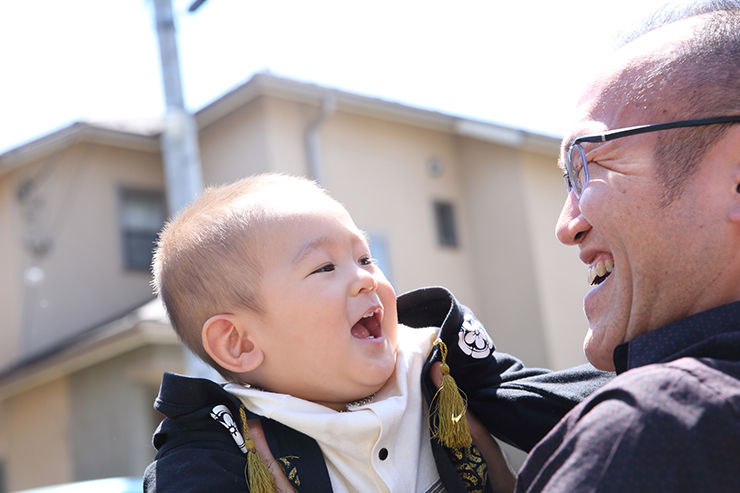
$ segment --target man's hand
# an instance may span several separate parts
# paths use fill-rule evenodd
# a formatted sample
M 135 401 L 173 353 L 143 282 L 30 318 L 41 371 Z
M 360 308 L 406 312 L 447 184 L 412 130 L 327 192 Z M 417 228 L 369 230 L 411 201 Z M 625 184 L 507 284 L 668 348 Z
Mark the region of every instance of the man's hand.
M 472 438 L 473 443 L 480 451 L 488 467 L 488 479 L 493 489 L 496 493 L 501 492 L 509 493 L 514 491 L 516 480 L 516 476 L 508 462 L 499 445 L 473 413 L 469 409 L 466 413 L 466 419 Z M 441 386 L 442 375 L 439 369 L 442 363 L 438 362 L 432 366 L 431 375 L 432 380 L 437 387 Z
M 249 428 L 249 436 L 255 443 L 255 447 L 262 457 L 269 469 L 275 480 L 278 492 L 286 493 L 295 491 L 284 472 L 282 468 L 277 462 L 271 452 L 267 443 L 261 423 L 258 419 L 251 419 L 246 421 Z

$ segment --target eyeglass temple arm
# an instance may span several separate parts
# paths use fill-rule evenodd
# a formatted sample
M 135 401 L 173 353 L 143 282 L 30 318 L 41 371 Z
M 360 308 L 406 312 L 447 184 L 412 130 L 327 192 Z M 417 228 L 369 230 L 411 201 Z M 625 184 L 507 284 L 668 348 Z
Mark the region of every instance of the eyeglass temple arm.
M 608 131 L 601 134 L 581 137 L 576 139 L 572 144 L 577 144 L 581 142 L 603 142 L 618 138 L 644 133 L 669 129 L 710 125 L 715 124 L 740 122 L 740 116 L 726 116 L 706 119 L 684 120 L 685 121 L 670 122 L 658 124 L 649 124 Z

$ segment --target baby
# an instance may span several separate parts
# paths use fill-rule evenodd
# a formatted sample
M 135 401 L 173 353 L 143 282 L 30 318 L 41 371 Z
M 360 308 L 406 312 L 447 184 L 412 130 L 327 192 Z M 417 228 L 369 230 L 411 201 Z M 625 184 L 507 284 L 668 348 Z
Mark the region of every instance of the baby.
M 479 368 L 501 364 L 494 360 L 492 343 L 474 316 L 443 288 L 429 288 L 404 295 L 397 302 L 394 290 L 372 258 L 366 235 L 355 225 L 346 209 L 310 180 L 283 175 L 270 174 L 251 177 L 223 187 L 207 190 L 165 227 L 161 235 L 154 261 L 154 285 L 178 334 L 190 350 L 218 371 L 229 383 L 223 384 L 166 373 L 155 407 L 166 417 L 153 439 L 159 452 L 145 475 L 145 492 L 272 491 L 278 485 L 302 491 L 384 491 L 407 492 L 448 491 L 490 491 L 485 460 L 474 444 L 442 438 L 435 425 L 449 421 L 465 423 L 458 412 L 441 411 L 452 419 L 429 418 L 429 404 L 436 402 L 436 386 L 429 377 L 433 362 L 446 359 L 469 374 L 483 374 Z M 495 443 L 471 416 L 473 435 L 487 459 L 503 464 L 508 488 L 514 484 Z M 452 399 L 461 397 L 448 375 L 444 388 Z
M 398 329 L 395 292 L 371 257 L 366 237 L 354 224 L 346 210 L 313 183 L 293 177 L 268 175 L 248 179 L 223 188 L 208 191 L 163 231 L 155 263 L 155 282 L 175 328 L 190 349 L 235 384 L 230 390 L 237 391 L 240 383 L 313 402 L 335 410 L 346 410 L 346 404 L 371 396 L 385 385 L 395 369 Z

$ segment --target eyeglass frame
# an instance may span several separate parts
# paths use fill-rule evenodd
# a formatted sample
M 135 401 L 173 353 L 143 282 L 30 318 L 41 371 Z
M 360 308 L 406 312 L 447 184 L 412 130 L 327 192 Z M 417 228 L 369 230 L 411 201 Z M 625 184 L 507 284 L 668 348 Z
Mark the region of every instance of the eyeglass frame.
M 740 115 L 709 118 L 686 120 L 629 127 L 607 131 L 603 133 L 584 136 L 576 138 L 569 146 L 565 162 L 566 171 L 563 176 L 568 194 L 573 190 L 579 200 L 589 181 L 588 162 L 586 158 L 586 152 L 580 144 L 585 142 L 590 143 L 599 143 L 613 140 L 619 138 L 656 131 L 680 128 L 729 123 L 740 123 Z M 575 149 L 580 153 L 584 171 L 584 182 L 579 191 L 576 185 L 580 181 L 572 165 L 571 156 Z

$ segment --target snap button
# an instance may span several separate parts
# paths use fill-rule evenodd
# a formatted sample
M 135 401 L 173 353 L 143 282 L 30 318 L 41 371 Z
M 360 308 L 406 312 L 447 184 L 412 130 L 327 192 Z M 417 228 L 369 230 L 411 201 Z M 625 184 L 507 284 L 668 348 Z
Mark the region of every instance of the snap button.
M 379 459 L 383 461 L 388 457 L 388 451 L 386 448 L 382 448 L 379 452 Z

